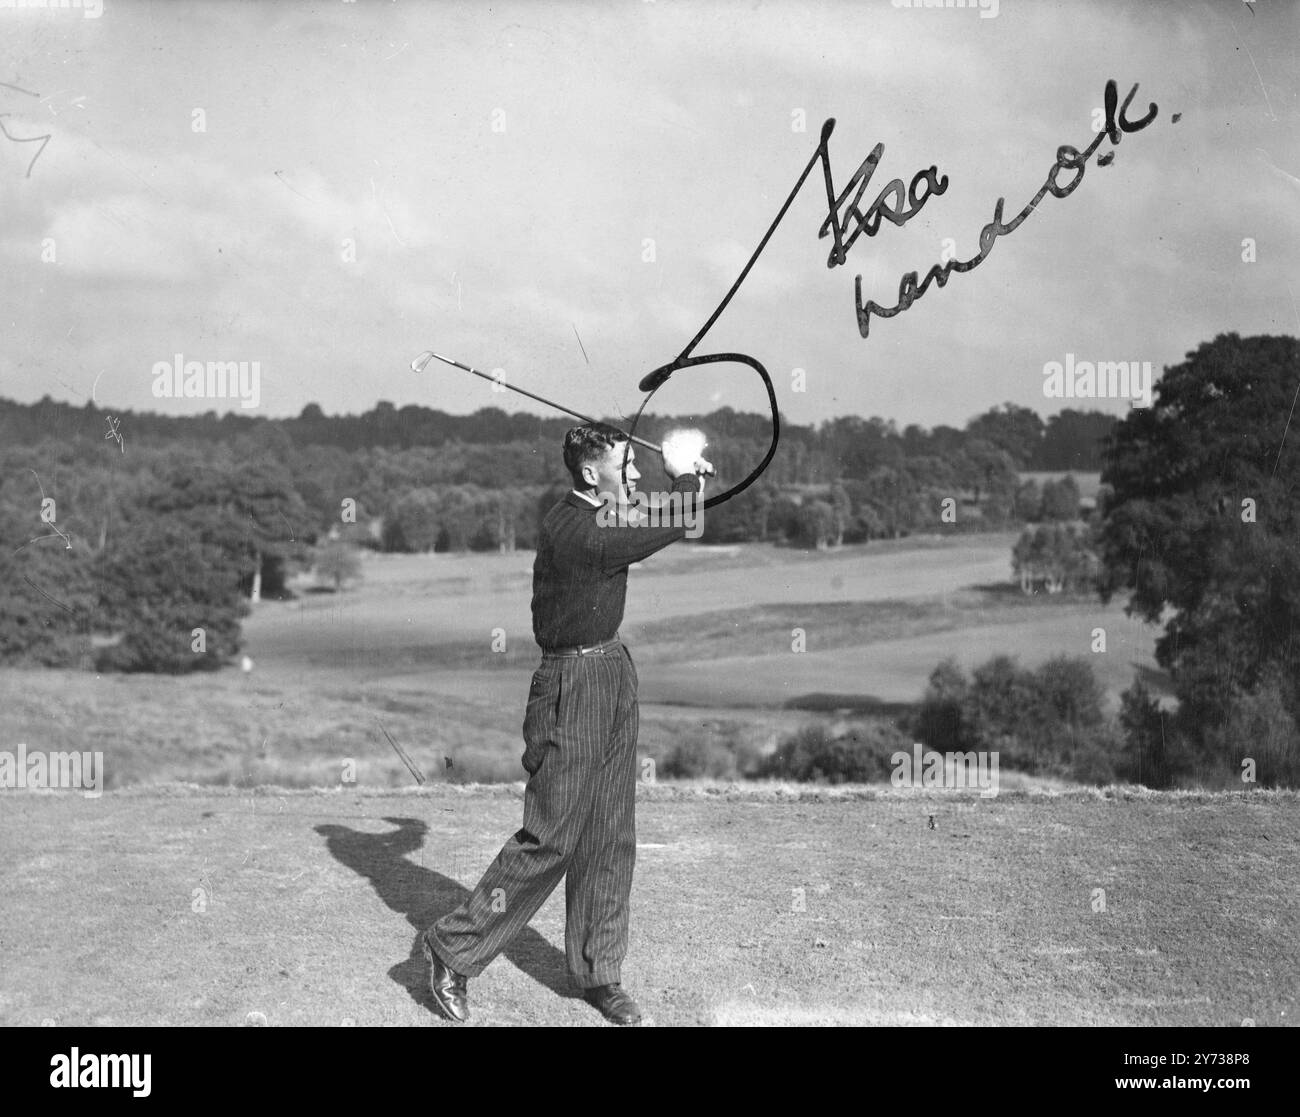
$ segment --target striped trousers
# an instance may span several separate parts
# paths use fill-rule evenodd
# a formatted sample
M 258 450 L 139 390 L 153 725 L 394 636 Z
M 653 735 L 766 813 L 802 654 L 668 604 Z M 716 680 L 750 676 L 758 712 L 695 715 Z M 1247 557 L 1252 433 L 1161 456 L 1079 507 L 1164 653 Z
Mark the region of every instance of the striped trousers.
M 476 977 L 525 927 L 564 876 L 566 880 L 566 957 L 569 971 L 578 987 L 588 988 L 620 981 L 620 967 L 627 950 L 630 894 L 636 850 L 635 821 L 636 746 L 638 730 L 637 675 L 630 654 L 620 642 L 606 652 L 574 657 L 544 657 L 532 680 L 523 728 L 526 783 L 522 828 L 506 842 L 469 898 L 427 930 L 429 945 L 446 966 L 468 977 Z

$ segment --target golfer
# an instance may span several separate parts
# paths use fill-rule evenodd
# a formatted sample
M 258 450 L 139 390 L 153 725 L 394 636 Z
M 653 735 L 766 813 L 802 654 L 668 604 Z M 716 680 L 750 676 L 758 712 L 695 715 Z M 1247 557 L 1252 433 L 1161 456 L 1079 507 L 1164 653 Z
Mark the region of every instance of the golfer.
M 636 1025 L 642 1016 L 634 1000 L 621 988 L 621 963 L 627 951 L 630 895 L 636 847 L 634 813 L 638 724 L 637 673 L 618 632 L 624 612 L 628 567 L 687 535 L 710 464 L 697 456 L 702 442 L 673 435 L 662 444 L 663 464 L 681 501 L 681 522 L 657 527 L 637 526 L 626 513 L 639 474 L 624 432 L 601 423 L 569 429 L 562 453 L 575 487 L 544 517 L 534 563 L 532 609 L 534 637 L 544 653 L 532 680 L 523 727 L 526 785 L 522 828 L 507 841 L 469 898 L 423 933 L 423 951 L 430 964 L 430 990 L 441 1013 L 457 1023 L 468 1019 L 467 978 L 476 977 L 519 933 L 565 877 L 567 969 L 587 1000 L 616 1025 Z M 597 516 L 612 502 L 618 516 Z

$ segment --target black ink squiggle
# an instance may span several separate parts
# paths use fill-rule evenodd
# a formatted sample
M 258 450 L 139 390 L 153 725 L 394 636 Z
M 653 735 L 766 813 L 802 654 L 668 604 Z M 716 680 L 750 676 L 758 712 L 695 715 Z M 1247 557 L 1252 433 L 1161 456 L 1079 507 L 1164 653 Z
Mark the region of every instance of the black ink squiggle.
M 19 143 L 40 141 L 41 145 L 33 156 L 26 173 L 25 177 L 30 178 L 32 169 L 37 159 L 43 151 L 46 145 L 52 137 L 52 134 L 30 137 L 18 137 L 11 134 L 4 125 L 0 122 L 0 133 L 13 142 Z M 2 113 L 0 117 L 12 115 L 8 113 Z
M 1033 198 L 1008 225 L 1002 222 L 1004 198 L 997 199 L 993 220 L 984 226 L 979 235 L 980 251 L 967 261 L 951 260 L 931 268 L 919 284 L 916 271 L 906 273 L 900 280 L 897 304 L 885 308 L 871 299 L 863 303 L 861 274 L 855 278 L 855 294 L 859 331 L 863 338 L 868 337 L 871 315 L 889 319 L 905 311 L 924 294 L 932 282 L 943 288 L 953 271 L 966 272 L 979 265 L 990 253 L 997 237 L 1013 232 L 1036 208 L 1039 202 L 1049 193 L 1058 198 L 1068 197 L 1082 182 L 1088 160 L 1104 139 L 1117 146 L 1123 134 L 1140 131 L 1156 118 L 1158 107 L 1152 102 L 1147 113 L 1140 121 L 1128 121 L 1126 112 L 1139 86 L 1135 83 L 1116 114 L 1118 96 L 1116 81 L 1108 80 L 1105 90 L 1106 125 L 1090 146 L 1082 153 L 1071 145 L 1061 145 L 1045 181 Z M 1063 171 L 1073 172 L 1073 176 L 1064 186 L 1057 180 Z
M 884 219 L 900 228 L 921 210 L 930 197 L 946 193 L 949 180 L 933 165 L 915 174 L 905 193 L 901 178 L 888 182 L 865 212 L 858 206 L 884 153 L 884 144 L 877 143 L 841 192 L 836 193 L 830 164 L 829 142 L 836 120 L 825 120 L 816 150 L 741 273 L 700 330 L 675 359 L 643 376 L 638 388 L 647 394 L 632 420 L 632 435 L 651 398 L 677 370 L 726 360 L 750 365 L 765 383 L 771 409 L 772 439 L 763 461 L 741 483 L 702 503 L 705 509 L 721 504 L 751 485 L 767 467 L 775 453 L 779 438 L 778 406 L 770 377 L 761 363 L 749 355 L 735 353 L 692 356 L 693 351 L 736 294 L 818 162 L 822 164 L 828 215 L 819 228 L 818 239 L 832 234 L 833 242 L 827 260 L 828 269 L 845 264 L 850 248 L 863 233 L 874 237 Z M 1139 87 L 1136 82 L 1121 105 L 1118 101 L 1117 83 L 1111 78 L 1105 86 L 1105 127 L 1083 153 L 1070 145 L 1060 145 L 1043 186 L 1008 224 L 1002 221 L 1005 198 L 997 199 L 992 220 L 979 232 L 979 254 L 965 261 L 953 260 L 933 266 L 922 281 L 914 270 L 900 279 L 898 303 L 890 308 L 862 298 L 862 276 L 855 277 L 855 295 L 859 332 L 867 339 L 872 315 L 888 319 L 909 309 L 934 283 L 943 288 L 953 272 L 969 272 L 987 258 L 998 237 L 1014 232 L 1048 193 L 1065 199 L 1081 184 L 1090 157 L 1105 138 L 1117 147 L 1124 134 L 1140 131 L 1154 121 L 1159 110 L 1153 102 L 1140 120 L 1130 121 L 1126 112 Z M 631 441 L 625 448 L 623 467 L 624 487 Z M 1072 177 L 1063 185 L 1058 180 L 1064 171 Z

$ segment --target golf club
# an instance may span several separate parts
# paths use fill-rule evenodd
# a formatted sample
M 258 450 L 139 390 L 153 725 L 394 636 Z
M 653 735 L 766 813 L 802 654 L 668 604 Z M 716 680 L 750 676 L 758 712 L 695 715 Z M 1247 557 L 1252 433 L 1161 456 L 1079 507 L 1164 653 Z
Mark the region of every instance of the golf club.
M 426 782 L 424 776 L 401 747 L 388 732 L 386 728 L 376 718 L 376 722 L 392 747 L 416 780 L 418 785 L 422 786 Z
M 411 362 L 411 370 L 417 373 L 423 373 L 434 359 L 463 370 L 508 390 L 521 394 L 558 410 L 589 424 L 596 424 L 596 420 L 563 405 L 527 390 L 507 383 L 500 377 L 483 372 L 453 359 L 448 358 L 431 351 L 425 351 Z M 662 455 L 662 447 L 634 435 L 625 435 L 631 442 Z M 713 475 L 714 470 L 710 469 L 707 475 Z

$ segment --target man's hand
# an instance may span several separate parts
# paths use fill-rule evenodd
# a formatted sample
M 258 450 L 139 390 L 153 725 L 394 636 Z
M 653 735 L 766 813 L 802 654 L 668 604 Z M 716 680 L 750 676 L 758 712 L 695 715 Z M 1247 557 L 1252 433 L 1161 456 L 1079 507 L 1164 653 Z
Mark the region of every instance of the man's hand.
M 671 431 L 662 443 L 662 454 L 665 470 L 672 479 L 686 474 L 711 475 L 715 472 L 713 466 L 701 456 L 706 443 L 702 432 L 690 430 Z

